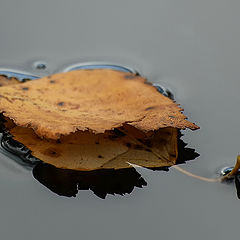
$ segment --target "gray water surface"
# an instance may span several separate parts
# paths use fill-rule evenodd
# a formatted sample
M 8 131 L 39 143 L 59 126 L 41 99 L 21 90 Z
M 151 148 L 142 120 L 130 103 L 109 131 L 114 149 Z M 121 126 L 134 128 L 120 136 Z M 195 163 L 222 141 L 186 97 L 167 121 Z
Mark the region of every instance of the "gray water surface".
M 172 89 L 176 99 L 184 109 L 190 120 L 195 122 L 202 128 L 194 132 L 186 130 L 183 139 L 201 155 L 196 160 L 187 162 L 182 168 L 205 177 L 215 177 L 220 167 L 233 165 L 240 149 L 239 140 L 240 97 L 239 93 L 240 55 L 239 1 L 209 0 L 155 0 L 89 1 L 61 0 L 56 1 L 2 0 L 0 10 L 0 66 L 17 69 L 41 76 L 59 71 L 65 67 L 77 62 L 103 60 L 130 66 L 137 69 L 153 82 L 162 83 Z M 31 172 L 5 156 L 0 154 L 0 238 L 5 240 L 20 239 L 168 239 L 190 240 L 195 239 L 221 239 L 238 238 L 240 203 L 233 184 L 207 183 L 185 175 L 172 168 L 169 172 L 153 171 L 145 169 L 138 169 L 148 185 L 142 189 L 136 188 L 131 194 L 123 196 L 109 196 L 104 200 L 97 197 L 90 191 L 80 191 L 76 198 L 59 197 L 34 179 Z M 44 61 L 47 65 L 47 69 L 34 69 L 34 61 Z

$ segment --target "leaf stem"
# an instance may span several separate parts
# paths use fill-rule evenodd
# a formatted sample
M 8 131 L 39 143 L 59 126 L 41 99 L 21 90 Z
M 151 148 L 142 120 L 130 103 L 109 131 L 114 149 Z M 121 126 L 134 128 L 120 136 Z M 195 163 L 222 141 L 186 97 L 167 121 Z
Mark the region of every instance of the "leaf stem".
M 173 165 L 175 166 L 171 166 L 180 172 L 188 176 L 201 180 L 207 182 L 221 182 L 221 178 L 208 178 L 196 175 L 192 173 L 187 171 L 176 165 Z
M 196 175 L 192 173 L 187 171 L 176 165 L 172 166 L 174 168 L 184 174 L 191 177 L 207 182 L 222 182 L 227 180 L 237 175 L 240 168 L 240 154 L 239 156 L 238 154 L 237 159 L 235 166 L 230 173 L 229 172 L 226 176 L 215 178 L 208 178 Z

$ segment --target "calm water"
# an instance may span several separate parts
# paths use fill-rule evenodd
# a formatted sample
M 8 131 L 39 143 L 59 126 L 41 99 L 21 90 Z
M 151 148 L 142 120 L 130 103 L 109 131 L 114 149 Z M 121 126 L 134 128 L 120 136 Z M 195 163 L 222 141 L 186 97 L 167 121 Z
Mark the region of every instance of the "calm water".
M 221 167 L 233 165 L 240 149 L 239 138 L 239 109 L 240 43 L 239 14 L 240 2 L 232 0 L 226 1 L 221 0 L 183 1 L 171 0 L 151 1 L 89 1 L 81 2 L 72 0 L 66 1 L 51 1 L 9 0 L 1 2 L 0 15 L 0 66 L 19 69 L 40 76 L 60 71 L 71 64 L 81 61 L 102 60 L 129 65 L 137 69 L 155 83 L 159 82 L 172 89 L 176 99 L 184 108 L 189 119 L 199 124 L 201 129 L 194 132 L 187 130 L 183 139 L 201 155 L 181 167 L 204 177 L 215 177 Z M 32 176 L 32 172 L 0 153 L 0 190 L 1 194 L 0 207 L 0 239 L 86 239 L 215 239 L 238 238 L 240 201 L 237 197 L 234 184 L 207 183 L 184 175 L 172 168 L 169 172 L 154 171 L 143 169 L 137 169 L 148 184 L 141 189 L 136 187 L 132 193 L 124 196 L 109 196 L 104 200 L 97 197 L 90 191 L 80 191 L 76 198 L 59 197 L 41 184 Z M 36 67 L 35 61 L 45 62 L 48 68 Z

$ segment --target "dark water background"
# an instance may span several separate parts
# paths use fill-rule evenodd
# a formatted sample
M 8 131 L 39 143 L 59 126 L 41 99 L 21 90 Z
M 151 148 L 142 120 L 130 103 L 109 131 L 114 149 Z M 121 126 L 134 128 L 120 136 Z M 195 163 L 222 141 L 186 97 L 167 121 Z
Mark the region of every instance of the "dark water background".
M 132 66 L 148 77 L 150 81 L 164 83 L 172 89 L 178 102 L 185 108 L 185 112 L 191 120 L 198 123 L 202 129 L 196 132 L 185 131 L 184 140 L 201 154 L 196 160 L 188 162 L 183 168 L 194 173 L 207 177 L 214 177 L 222 166 L 233 165 L 240 148 L 239 139 L 240 97 L 239 93 L 240 61 L 240 41 L 239 14 L 240 2 L 235 0 L 189 0 L 109 1 L 105 0 L 99 1 L 62 1 L 2 0 L 0 6 L 0 66 L 16 68 L 41 75 L 59 71 L 66 65 L 80 61 L 95 60 L 111 61 Z M 105 201 L 97 197 L 90 191 L 80 191 L 76 198 L 60 197 L 51 192 L 32 177 L 32 173 L 1 154 L 0 159 L 0 238 L 5 240 L 12 239 L 170 239 L 217 239 L 238 238 L 240 204 L 233 184 L 207 183 L 184 175 L 174 169 L 165 172 L 137 169 L 149 185 L 141 189 L 135 188 L 131 195 L 119 196 L 108 196 Z M 33 70 L 33 61 L 44 60 L 48 65 L 47 70 Z

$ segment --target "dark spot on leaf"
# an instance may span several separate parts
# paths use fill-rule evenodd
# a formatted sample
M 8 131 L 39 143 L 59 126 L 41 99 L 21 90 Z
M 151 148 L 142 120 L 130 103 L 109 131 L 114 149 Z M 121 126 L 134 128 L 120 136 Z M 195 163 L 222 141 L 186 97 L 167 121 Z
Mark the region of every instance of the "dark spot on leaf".
M 152 86 L 152 83 L 151 83 L 147 81 L 145 81 L 144 84 Z
M 134 75 L 125 75 L 124 78 L 127 79 L 135 79 L 137 77 Z
M 64 102 L 58 102 L 57 105 L 59 106 L 63 106 L 64 104 Z
M 55 83 L 55 80 L 50 80 L 50 83 L 53 84 Z
M 126 143 L 127 148 L 128 147 L 131 147 L 131 143 Z
M 50 153 L 51 155 L 55 155 L 58 154 L 54 151 L 51 151 Z
M 53 148 L 49 148 L 47 149 L 42 153 L 45 155 L 47 155 L 53 157 L 58 157 L 61 155 L 57 152 L 58 151 Z
M 98 140 L 97 142 L 96 140 L 95 144 L 99 144 Z
M 103 158 L 103 156 L 102 155 L 98 155 L 98 158 Z
M 145 111 L 148 111 L 156 108 L 156 106 L 153 106 L 146 108 Z

